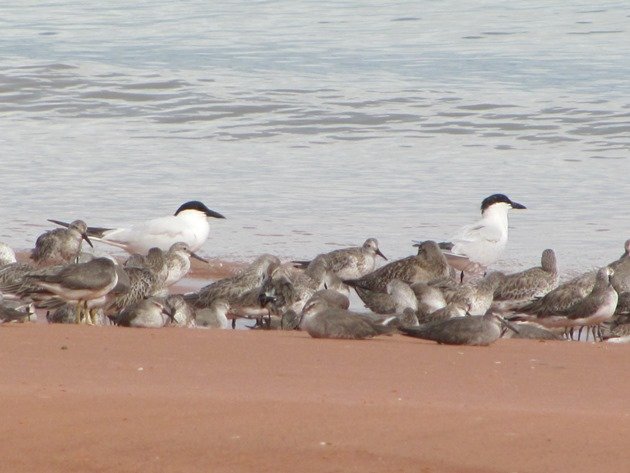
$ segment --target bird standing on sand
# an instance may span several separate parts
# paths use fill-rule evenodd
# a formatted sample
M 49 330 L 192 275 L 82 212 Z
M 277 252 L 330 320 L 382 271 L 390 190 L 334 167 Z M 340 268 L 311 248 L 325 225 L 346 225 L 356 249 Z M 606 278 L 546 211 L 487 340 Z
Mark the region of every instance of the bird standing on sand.
M 139 223 L 129 228 L 119 228 L 115 229 L 105 228 L 89 227 L 87 233 L 95 240 L 121 248 L 130 253 L 138 253 L 145 254 L 153 247 L 157 247 L 166 252 L 174 243 L 181 242 L 187 243 L 191 251 L 196 251 L 204 244 L 208 237 L 210 229 L 208 222 L 208 217 L 224 219 L 223 215 L 211 210 L 200 201 L 190 201 L 181 205 L 173 215 L 154 219 Z M 54 223 L 65 226 L 69 224 L 56 220 L 48 220 Z
M 115 262 L 108 258 L 96 258 L 86 263 L 80 263 L 67 265 L 56 274 L 48 275 L 33 275 L 25 277 L 39 288 L 40 296 L 47 294 L 51 297 L 56 296 L 66 301 L 77 301 L 76 323 L 85 322 L 89 324 L 94 323 L 87 307 L 89 301 L 102 298 L 115 288 L 118 282 L 118 275 Z
M 379 256 L 386 260 L 388 260 L 379 249 L 378 242 L 375 238 L 370 238 L 365 241 L 361 247 L 353 247 L 334 250 L 330 252 L 319 255 L 308 264 L 307 270 L 314 267 L 323 262 L 327 270 L 334 274 L 340 279 L 357 279 L 373 271 L 376 263 L 376 257 Z
M 82 242 L 84 239 L 91 247 L 93 246 L 87 234 L 87 226 L 85 222 L 81 220 L 75 220 L 65 228 L 58 228 L 45 232 L 37 238 L 35 246 L 31 253 L 31 258 L 38 266 L 47 266 L 74 262 L 78 256 L 81 250 Z
M 450 242 L 440 243 L 440 247 L 446 252 L 448 262 L 455 268 L 461 271 L 471 271 L 479 268 L 483 269 L 496 262 L 503 252 L 507 244 L 508 238 L 508 210 L 513 209 L 527 209 L 523 204 L 512 201 L 504 194 L 494 194 L 482 200 L 481 207 L 482 218 L 478 221 L 463 227 L 452 237 Z
M 594 338 L 596 330 L 600 330 L 601 324 L 612 319 L 618 302 L 618 295 L 611 283 L 611 277 L 615 272 L 607 266 L 602 268 L 597 272 L 595 285 L 590 293 L 585 297 L 574 301 L 569 307 L 559 311 L 545 311 L 541 308 L 537 311 L 538 315 L 534 317 L 529 316 L 516 316 L 525 320 L 533 320 L 541 325 L 550 328 L 562 327 L 568 330 L 577 327 L 587 327 L 593 330 Z
M 385 292 L 388 283 L 394 279 L 398 279 L 410 285 L 419 282 L 425 282 L 449 276 L 449 270 L 447 262 L 435 241 L 426 241 L 417 245 L 418 251 L 417 255 L 410 256 L 390 263 L 358 279 L 344 280 L 344 282 L 355 288 L 359 288 L 381 292 Z
M 518 308 L 528 303 L 535 298 L 539 298 L 544 296 L 552 290 L 556 288 L 558 284 L 558 271 L 555 253 L 552 249 L 547 249 L 543 251 L 541 258 L 541 266 L 528 269 L 521 272 L 505 275 L 499 283 L 494 292 L 494 298 L 493 307 L 503 310 L 508 310 Z

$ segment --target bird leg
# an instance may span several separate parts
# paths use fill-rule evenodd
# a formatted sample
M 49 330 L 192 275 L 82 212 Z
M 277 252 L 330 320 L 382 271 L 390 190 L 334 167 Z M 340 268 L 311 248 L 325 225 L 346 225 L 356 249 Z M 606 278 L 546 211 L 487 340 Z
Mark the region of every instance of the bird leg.
M 75 323 L 77 324 L 81 324 L 82 322 L 82 307 L 83 303 L 82 301 L 78 301 L 75 311 Z

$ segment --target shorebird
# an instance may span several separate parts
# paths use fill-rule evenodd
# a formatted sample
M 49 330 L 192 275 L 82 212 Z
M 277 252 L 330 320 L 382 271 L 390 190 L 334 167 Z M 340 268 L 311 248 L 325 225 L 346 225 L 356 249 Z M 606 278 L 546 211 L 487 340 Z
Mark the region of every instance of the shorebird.
M 630 292 L 630 239 L 624 243 L 624 254 L 617 260 L 607 265 L 612 268 L 614 272 L 611 282 L 616 291 L 620 294 L 626 292 Z
M 267 330 L 297 330 L 301 316 L 292 310 L 288 310 L 283 313 L 281 317 L 276 316 L 272 316 L 269 320 L 260 318 L 256 320 L 255 325 L 247 327 L 250 329 Z
M 628 292 L 623 292 L 619 294 L 617 307 L 615 311 L 615 315 L 626 315 L 630 314 L 630 291 L 626 291 Z
M 504 330 L 503 338 L 529 339 L 544 340 L 564 340 L 561 334 L 534 322 L 526 322 L 522 321 L 520 322 L 514 322 L 513 324 L 517 331 L 509 330 Z
M 171 315 L 170 325 L 174 325 L 182 327 L 195 327 L 196 325 L 195 317 L 196 317 L 194 309 L 187 303 L 182 294 L 173 294 L 166 297 L 164 302 Z
M 615 271 L 607 266 L 600 269 L 597 273 L 595 285 L 590 293 L 585 297 L 576 301 L 566 309 L 554 312 L 540 313 L 535 317 L 534 321 L 548 328 L 554 328 L 561 327 L 567 330 L 577 327 L 585 327 L 592 328 L 594 337 L 597 328 L 601 331 L 600 324 L 612 320 L 618 301 L 618 295 L 612 285 L 610 280 Z M 525 321 L 533 318 L 525 316 Z
M 441 344 L 486 346 L 492 343 L 501 337 L 503 325 L 509 324 L 496 314 L 487 314 L 483 316 L 475 316 L 457 317 L 446 320 L 424 324 L 416 327 L 400 327 L 400 331 L 405 335 L 435 341 Z M 515 330 L 510 323 L 509 328 Z
M 299 327 L 314 338 L 359 339 L 371 338 L 383 334 L 389 334 L 395 332 L 398 325 L 396 317 L 379 317 L 374 314 L 361 314 L 335 307 L 331 307 L 325 299 L 317 298 L 304 306 Z
M 214 328 L 227 329 L 229 325 L 227 314 L 230 308 L 230 305 L 227 299 L 216 299 L 205 307 L 196 309 L 195 316 L 197 326 L 201 327 Z
M 141 257 L 133 256 L 125 262 L 125 265 L 121 268 L 127 278 L 129 286 L 128 290 L 120 293 L 108 303 L 106 310 L 107 314 L 118 313 L 148 297 L 159 295 L 163 287 L 163 281 L 160 275 L 156 273 L 142 264 Z
M 396 310 L 390 298 L 385 294 L 388 282 L 397 279 L 409 285 L 419 282 L 427 282 L 448 277 L 450 270 L 445 258 L 436 243 L 432 241 L 426 241 L 418 245 L 418 254 L 392 262 L 358 279 L 350 280 L 344 280 L 345 283 L 354 288 L 359 296 L 368 308 L 378 313 L 391 313 Z
M 410 287 L 416 296 L 418 303 L 418 309 L 417 311 L 420 316 L 426 316 L 436 311 L 445 307 L 447 303 L 441 290 L 433 286 L 423 282 L 419 282 L 411 285 Z
M 250 265 L 234 276 L 219 280 L 202 288 L 196 293 L 185 294 L 185 299 L 196 309 L 210 309 L 219 314 L 223 312 L 224 307 L 231 309 L 237 307 L 247 310 L 251 309 L 257 316 L 264 313 L 259 305 L 259 295 L 262 287 L 273 271 L 281 262 L 276 256 L 265 254 L 260 256 Z M 196 318 L 200 320 L 199 311 Z
M 417 245 L 418 249 L 417 255 L 410 256 L 390 263 L 358 279 L 344 280 L 344 282 L 353 287 L 380 292 L 385 292 L 388 283 L 394 279 L 398 279 L 401 281 L 411 285 L 417 282 L 427 282 L 435 279 L 444 278 L 449 276 L 449 268 L 445 258 L 438 246 L 434 241 L 426 241 Z
M 148 298 L 137 302 L 127 307 L 121 312 L 117 316 L 111 317 L 114 324 L 127 327 L 148 328 L 160 328 L 165 326 L 171 320 L 172 316 L 171 312 L 168 307 L 164 304 L 164 301 L 156 298 Z
M 357 279 L 373 271 L 376 264 L 376 257 L 379 256 L 386 260 L 388 260 L 379 249 L 378 242 L 375 238 L 370 238 L 365 241 L 361 247 L 355 247 L 338 249 L 327 253 L 321 254 L 308 263 L 307 270 L 311 269 L 319 264 L 324 263 L 326 268 L 340 279 Z M 297 262 L 303 264 L 307 262 Z
M 541 259 L 541 266 L 528 269 L 524 271 L 507 275 L 503 277 L 494 291 L 494 300 L 492 304 L 493 309 L 502 311 L 513 310 L 523 306 L 532 301 L 533 299 L 542 297 L 558 286 L 558 272 L 555 252 L 549 248 L 543 251 Z
M 94 259 L 86 263 L 80 263 L 70 264 L 64 267 L 58 273 L 50 275 L 30 275 L 25 278 L 39 288 L 36 292 L 39 297 L 52 297 L 56 296 L 66 301 L 77 301 L 76 324 L 85 321 L 90 324 L 94 322 L 89 312 L 87 305 L 89 301 L 102 298 L 115 288 L 118 282 L 118 275 L 115 262 L 108 258 L 103 257 Z
M 612 321 L 609 328 L 604 332 L 602 339 L 610 343 L 630 343 L 630 314 L 626 314 L 626 315 L 619 317 Z
M 9 264 L 16 263 L 16 256 L 14 251 L 9 245 L 0 242 L 0 268 L 1 268 Z
M 38 266 L 45 266 L 75 262 L 81 250 L 82 241 L 85 240 L 91 247 L 93 246 L 87 234 L 87 226 L 85 222 L 81 220 L 75 220 L 65 228 L 58 228 L 45 232 L 37 238 L 35 246 L 31 253 L 31 258 Z
M 446 251 L 448 262 L 458 270 L 467 272 L 485 268 L 497 261 L 505 249 L 508 239 L 508 210 L 513 209 L 527 209 L 524 205 L 513 201 L 503 194 L 494 194 L 482 200 L 481 207 L 482 218 L 478 221 L 463 227 L 452 237 L 450 242 L 440 243 L 440 247 Z
M 519 308 L 519 312 L 534 315 L 541 315 L 559 313 L 571 307 L 576 301 L 584 298 L 591 292 L 595 284 L 596 276 L 596 271 L 589 271 L 573 278 L 552 290 L 540 299 L 537 299 Z
M 467 311 L 470 315 L 477 316 L 484 315 L 490 308 L 492 304 L 494 296 L 494 292 L 505 276 L 503 273 L 495 271 L 490 273 L 483 278 L 472 282 L 460 284 L 455 283 L 451 280 L 448 280 L 436 283 L 435 286 L 441 290 L 447 303 L 456 303 L 462 307 L 468 307 Z
M 337 292 L 337 291 L 326 289 L 316 291 L 306 302 L 307 305 L 312 303 L 316 301 L 323 301 L 328 307 L 333 308 L 338 308 L 346 310 L 349 309 L 350 303 L 349 298 L 343 294 Z
M 466 302 L 460 301 L 455 302 L 450 302 L 443 307 L 430 312 L 419 312 L 417 317 L 420 324 L 424 324 L 434 322 L 446 320 L 457 317 L 462 317 L 470 315 L 470 307 Z
M 158 218 L 139 223 L 129 228 L 122 228 L 112 229 L 108 228 L 88 227 L 87 233 L 95 240 L 121 248 L 130 253 L 137 253 L 146 254 L 153 247 L 157 247 L 166 252 L 173 244 L 181 241 L 189 245 L 190 251 L 196 251 L 204 244 L 208 237 L 210 230 L 207 217 L 226 218 L 222 215 L 211 210 L 199 201 L 190 201 L 181 205 L 173 215 Z M 64 226 L 69 224 L 51 218 L 51 222 Z
M 19 302 L 15 302 L 3 301 L 0 294 L 0 323 L 15 321 L 23 322 L 30 319 L 35 313 L 32 304 L 26 304 Z
M 296 268 L 291 264 L 284 264 L 276 267 L 261 288 L 259 296 L 259 303 L 268 310 L 268 321 L 270 324 L 272 315 L 281 316 L 289 311 L 300 313 L 307 302 L 323 285 L 321 281 L 318 281 L 309 276 L 307 273 Z
M 167 271 L 166 279 L 163 284 L 166 286 L 171 286 L 187 275 L 191 267 L 190 257 L 194 258 L 205 263 L 209 262 L 195 253 L 190 249 L 188 244 L 183 242 L 175 242 L 169 249 L 165 256 Z

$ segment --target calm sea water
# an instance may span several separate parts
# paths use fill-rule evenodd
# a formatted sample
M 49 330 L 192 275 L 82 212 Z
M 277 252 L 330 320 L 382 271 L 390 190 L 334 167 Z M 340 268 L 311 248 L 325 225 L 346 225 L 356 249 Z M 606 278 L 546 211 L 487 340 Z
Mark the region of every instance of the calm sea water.
M 618 257 L 630 232 L 628 203 L 630 196 L 630 8 L 627 2 L 387 1 L 114 1 L 19 1 L 0 4 L 0 161 L 0 239 L 20 249 L 31 248 L 38 234 L 50 227 L 46 219 L 84 219 L 93 226 L 112 226 L 172 213 L 182 202 L 197 198 L 229 218 L 216 223 L 203 255 L 243 261 L 267 251 L 286 257 L 306 257 L 344 245 L 359 244 L 369 237 L 379 238 L 383 252 L 391 258 L 410 255 L 412 238 L 446 239 L 461 225 L 476 220 L 481 199 L 499 191 L 528 206 L 528 211 L 512 212 L 509 247 L 498 268 L 515 269 L 536 264 L 544 247 L 556 249 L 563 270 L 570 272 L 603 264 Z

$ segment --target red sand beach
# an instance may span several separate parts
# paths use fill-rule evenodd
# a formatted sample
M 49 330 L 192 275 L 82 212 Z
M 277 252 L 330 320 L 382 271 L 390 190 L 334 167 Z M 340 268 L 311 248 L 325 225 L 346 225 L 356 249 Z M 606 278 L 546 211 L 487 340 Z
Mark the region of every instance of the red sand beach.
M 8 324 L 0 327 L 0 342 L 3 352 L 0 396 L 3 406 L 1 471 L 89 471 L 110 472 L 163 471 L 261 472 L 268 471 L 345 472 L 407 472 L 451 471 L 464 472 L 627 471 L 630 461 L 627 442 L 630 429 L 628 400 L 630 353 L 629 347 L 585 343 L 502 340 L 489 347 L 450 347 L 398 336 L 365 341 L 316 340 L 301 332 L 216 331 L 183 329 L 142 330 L 113 327 L 58 326 L 38 324 Z

